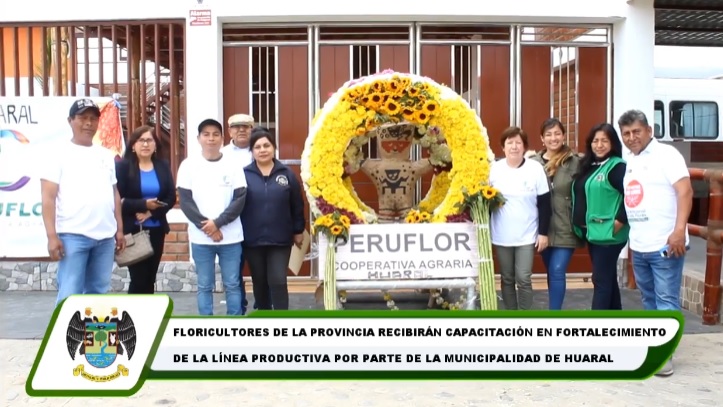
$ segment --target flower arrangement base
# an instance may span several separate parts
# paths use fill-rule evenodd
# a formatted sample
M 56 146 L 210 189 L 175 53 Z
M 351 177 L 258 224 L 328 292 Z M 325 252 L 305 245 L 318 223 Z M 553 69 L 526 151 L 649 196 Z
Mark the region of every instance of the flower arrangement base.
M 472 278 L 459 278 L 457 279 L 408 280 L 367 280 L 345 281 L 337 281 L 337 290 L 341 291 L 366 290 L 381 290 L 386 291 L 395 290 L 418 289 L 427 289 L 431 290 L 444 289 L 464 289 L 466 294 L 466 299 L 462 305 L 462 309 L 471 310 L 476 309 L 476 290 L 477 282 Z
M 320 277 L 323 281 L 323 295 L 325 309 L 339 309 L 340 291 L 361 290 L 430 290 L 430 299 L 439 300 L 439 290 L 463 290 L 462 300 L 447 309 L 475 309 L 478 302 L 477 291 L 480 265 L 491 262 L 489 258 L 480 257 L 477 228 L 473 223 L 422 223 L 418 224 L 392 224 L 350 225 L 346 242 L 331 244 L 326 234 L 319 235 Z M 390 308 L 395 309 L 390 298 L 385 298 Z M 442 303 L 448 302 L 442 298 Z

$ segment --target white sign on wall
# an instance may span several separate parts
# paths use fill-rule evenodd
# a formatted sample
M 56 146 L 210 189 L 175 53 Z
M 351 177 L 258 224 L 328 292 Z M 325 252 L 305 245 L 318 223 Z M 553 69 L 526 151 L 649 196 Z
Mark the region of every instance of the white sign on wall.
M 43 165 L 43 157 L 53 153 L 53 147 L 57 142 L 70 139 L 73 135 L 68 122 L 69 109 L 77 97 L 0 97 L 0 258 L 40 258 L 48 256 L 46 234 L 42 216 L 41 196 L 39 175 Z M 122 132 L 119 106 L 112 98 L 92 97 L 101 110 L 99 126 L 93 142 L 109 149 L 119 158 L 126 150 Z
M 337 247 L 336 258 L 336 280 L 393 280 L 458 278 L 478 276 L 479 259 L 476 231 L 473 223 L 423 224 L 404 224 L 351 225 L 349 241 Z M 328 241 L 324 235 L 319 236 L 319 278 L 323 279 L 325 271 L 325 259 Z

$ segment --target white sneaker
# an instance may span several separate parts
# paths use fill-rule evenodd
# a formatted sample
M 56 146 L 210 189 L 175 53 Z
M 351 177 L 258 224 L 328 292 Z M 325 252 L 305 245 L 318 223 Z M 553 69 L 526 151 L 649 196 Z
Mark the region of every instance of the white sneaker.
M 666 377 L 671 376 L 674 372 L 674 368 L 673 364 L 672 357 L 671 358 L 667 360 L 665 364 L 655 375 L 661 377 Z

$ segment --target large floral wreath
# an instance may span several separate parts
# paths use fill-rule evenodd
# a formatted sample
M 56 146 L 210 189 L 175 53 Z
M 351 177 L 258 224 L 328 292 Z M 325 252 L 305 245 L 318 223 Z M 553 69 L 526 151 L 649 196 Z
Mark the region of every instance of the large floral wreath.
M 426 77 L 387 70 L 381 73 L 349 81 L 333 94 L 313 120 L 302 157 L 301 175 L 312 215 L 316 218 L 314 232 L 327 234 L 330 242 L 347 237 L 350 225 L 355 224 L 374 223 L 378 220 L 374 210 L 363 203 L 354 190 L 349 174 L 357 170 L 362 158 L 362 148 L 369 140 L 368 134 L 380 126 L 408 123 L 416 124 L 417 130 L 414 142 L 430 152 L 429 159 L 435 170 L 431 188 L 423 200 L 406 217 L 407 222 L 456 222 L 473 220 L 484 227 L 477 227 L 482 258 L 492 259 L 489 244 L 489 208 L 503 203 L 503 197 L 488 184 L 490 166 L 494 159 L 485 129 L 476 113 L 463 98 L 451 89 Z M 482 267 L 489 267 L 481 262 L 480 283 L 482 289 L 483 279 L 494 288 L 493 271 L 491 277 L 488 270 L 482 276 Z M 332 275 L 325 275 L 325 286 L 330 279 L 335 286 Z M 326 258 L 327 265 L 333 268 L 333 259 Z

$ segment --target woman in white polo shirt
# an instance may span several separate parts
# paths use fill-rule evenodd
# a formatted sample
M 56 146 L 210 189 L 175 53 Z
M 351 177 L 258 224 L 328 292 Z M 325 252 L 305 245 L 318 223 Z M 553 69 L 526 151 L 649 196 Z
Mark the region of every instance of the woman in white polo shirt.
M 506 203 L 492 214 L 491 223 L 491 236 L 500 270 L 503 302 L 507 310 L 526 310 L 531 308 L 533 299 L 531 276 L 535 250 L 541 252 L 547 247 L 548 241 L 547 236 L 551 214 L 551 206 L 550 193 L 546 174 L 542 165 L 533 160 L 525 158 L 525 153 L 528 148 L 528 138 L 526 133 L 518 127 L 510 127 L 502 133 L 501 140 L 505 158 L 494 163 L 490 172 L 490 184 L 501 192 L 506 199 Z

